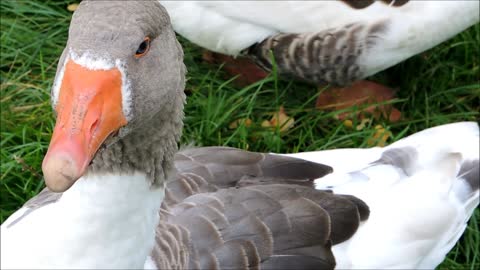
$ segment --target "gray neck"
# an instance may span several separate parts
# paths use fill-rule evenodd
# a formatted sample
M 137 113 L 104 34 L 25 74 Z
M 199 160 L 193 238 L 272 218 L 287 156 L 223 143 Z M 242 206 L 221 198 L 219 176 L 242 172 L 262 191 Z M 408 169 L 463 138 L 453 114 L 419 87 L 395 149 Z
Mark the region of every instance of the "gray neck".
M 146 173 L 152 184 L 156 186 L 162 184 L 167 179 L 172 168 L 174 156 L 178 149 L 178 143 L 181 136 L 183 125 L 183 108 L 185 101 L 185 96 L 183 92 L 177 95 L 177 97 L 173 104 L 168 108 L 164 108 L 145 121 L 140 125 L 129 131 L 127 135 L 106 146 L 98 151 L 89 168 L 88 173 L 99 173 L 130 174 L 136 171 Z

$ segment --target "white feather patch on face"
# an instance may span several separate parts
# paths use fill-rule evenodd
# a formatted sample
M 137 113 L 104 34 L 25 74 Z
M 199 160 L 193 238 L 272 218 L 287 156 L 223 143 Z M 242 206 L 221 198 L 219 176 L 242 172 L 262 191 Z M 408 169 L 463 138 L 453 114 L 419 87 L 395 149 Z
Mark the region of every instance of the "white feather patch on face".
M 109 59 L 97 56 L 88 51 L 80 55 L 77 55 L 74 51 L 70 49 L 69 54 L 69 55 L 74 62 L 88 69 L 93 70 L 107 70 L 111 69 L 115 67 L 115 63 Z
M 63 65 L 58 74 L 54 82 L 51 94 L 52 104 L 54 108 L 58 101 L 59 94 L 64 75 L 65 67 L 66 63 L 70 60 L 90 70 L 108 70 L 116 67 L 120 72 L 122 77 L 122 84 L 121 88 L 122 96 L 122 108 L 125 118 L 129 121 L 132 119 L 131 110 L 132 103 L 131 84 L 127 77 L 126 70 L 124 62 L 119 59 L 113 60 L 106 58 L 97 56 L 88 51 L 80 55 L 77 54 L 70 49 L 69 50 L 64 61 Z
M 121 90 L 122 94 L 122 104 L 123 112 L 128 122 L 132 118 L 131 111 L 132 102 L 131 85 L 130 81 L 127 77 L 125 63 L 122 61 L 118 59 L 115 60 L 115 65 L 119 70 L 121 74 L 122 78 L 122 86 Z
M 55 108 L 57 104 L 58 101 L 61 84 L 61 83 L 63 80 L 65 68 L 65 66 L 69 59 L 69 53 L 67 53 L 67 56 L 66 56 L 62 66 L 57 75 L 55 79 L 52 87 L 51 96 L 51 100 L 53 108 Z

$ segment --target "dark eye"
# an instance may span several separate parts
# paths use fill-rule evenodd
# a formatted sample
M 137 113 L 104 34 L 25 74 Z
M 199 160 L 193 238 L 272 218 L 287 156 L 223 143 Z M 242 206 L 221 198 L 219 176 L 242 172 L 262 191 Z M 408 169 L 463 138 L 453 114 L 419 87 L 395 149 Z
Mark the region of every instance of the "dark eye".
M 148 51 L 150 47 L 150 42 L 151 40 L 149 36 L 145 37 L 143 41 L 139 46 L 134 56 L 138 58 L 144 56 Z

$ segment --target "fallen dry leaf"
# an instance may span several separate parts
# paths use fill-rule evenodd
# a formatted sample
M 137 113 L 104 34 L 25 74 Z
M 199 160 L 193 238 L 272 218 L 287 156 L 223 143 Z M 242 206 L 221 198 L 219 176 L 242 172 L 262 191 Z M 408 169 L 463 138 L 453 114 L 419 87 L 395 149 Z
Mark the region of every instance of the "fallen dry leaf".
M 241 118 L 233 121 L 229 124 L 229 128 L 231 129 L 235 129 L 243 123 L 246 127 L 250 127 L 252 123 L 252 120 L 248 118 Z
M 272 118 L 269 120 L 264 120 L 261 125 L 262 127 L 269 128 L 279 128 L 280 132 L 284 132 L 293 127 L 294 123 L 294 118 L 289 116 L 286 114 L 283 106 L 281 106 L 278 112 L 274 112 Z
M 356 130 L 359 131 L 365 128 L 366 125 L 371 123 L 372 121 L 372 120 L 368 118 L 364 118 L 360 121 L 362 122 L 356 126 Z
M 375 126 L 375 130 L 376 130 L 373 136 L 367 140 L 367 145 L 372 147 L 373 146 L 378 146 L 382 147 L 385 146 L 386 142 L 392 135 L 392 133 L 384 128 L 384 127 L 380 125 L 376 125 L 378 126 Z
M 252 60 L 246 57 L 239 56 L 235 58 L 226 55 L 205 50 L 202 55 L 202 59 L 208 63 L 215 64 L 224 64 L 223 68 L 227 74 L 231 77 L 238 76 L 234 81 L 236 85 L 243 87 L 251 84 L 267 77 L 268 73 L 261 68 L 256 65 Z
M 262 120 L 261 126 L 265 128 L 269 128 L 273 126 L 272 125 L 270 121 L 268 120 L 264 120 L 263 122 Z
M 365 81 L 358 81 L 347 87 L 339 88 L 331 88 L 324 91 L 318 96 L 316 103 L 316 108 L 328 110 L 340 110 L 355 106 L 362 106 L 371 104 L 371 106 L 367 106 L 356 112 L 347 112 L 337 115 L 338 119 L 343 120 L 348 117 L 352 117 L 352 113 L 360 119 L 370 116 L 376 119 L 383 117 L 388 119 L 392 122 L 395 122 L 401 119 L 401 112 L 399 111 L 390 104 L 375 104 L 385 102 L 395 98 L 395 91 L 392 89 L 376 83 L 363 80 Z
M 70 4 L 67 6 L 67 10 L 71 12 L 73 12 L 78 8 L 79 4 L 77 3 L 72 3 L 74 4 Z
M 346 119 L 343 123 L 345 127 L 350 128 L 354 127 L 353 126 L 353 124 L 352 120 Z

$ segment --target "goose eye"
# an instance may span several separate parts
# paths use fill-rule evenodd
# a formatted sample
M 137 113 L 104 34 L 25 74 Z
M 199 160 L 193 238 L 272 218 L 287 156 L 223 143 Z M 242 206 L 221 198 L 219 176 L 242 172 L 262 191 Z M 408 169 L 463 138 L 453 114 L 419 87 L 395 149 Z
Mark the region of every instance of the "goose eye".
M 150 47 L 150 37 L 145 37 L 142 43 L 141 43 L 136 51 L 135 56 L 136 57 L 138 58 L 144 56 L 148 51 Z

